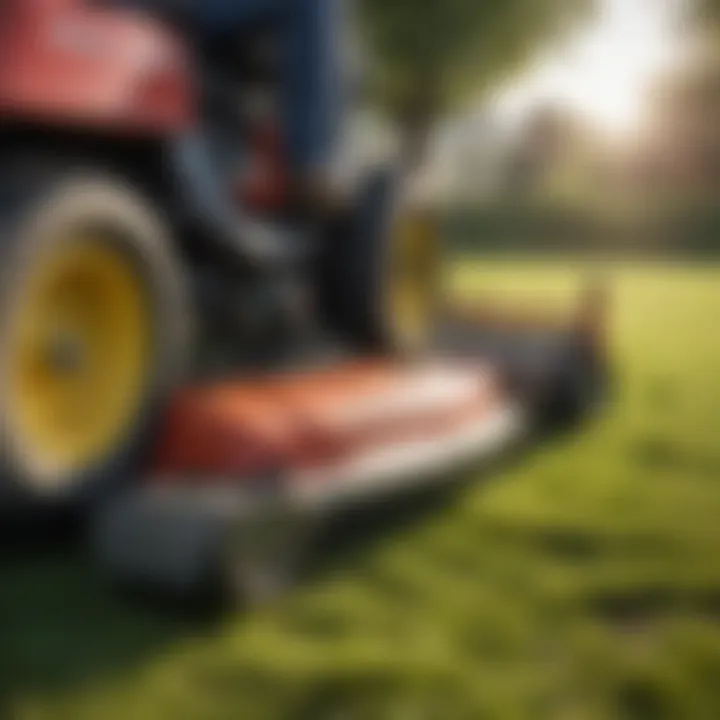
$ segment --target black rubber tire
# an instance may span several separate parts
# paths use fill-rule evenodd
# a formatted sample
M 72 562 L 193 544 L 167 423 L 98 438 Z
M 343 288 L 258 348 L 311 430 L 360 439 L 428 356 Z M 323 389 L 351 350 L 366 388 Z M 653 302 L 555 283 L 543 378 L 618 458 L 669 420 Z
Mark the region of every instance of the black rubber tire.
M 36 503 L 40 506 L 78 507 L 99 499 L 133 478 L 133 467 L 149 444 L 150 433 L 169 394 L 183 377 L 190 341 L 190 309 L 183 268 L 173 251 L 171 239 L 163 223 L 138 191 L 103 168 L 59 169 L 41 159 L 20 158 L 4 162 L 0 175 L 0 383 L 5 382 L 7 358 L 4 350 L 11 320 L 18 307 L 23 286 L 34 263 L 41 254 L 65 241 L 64 229 L 72 227 L 101 227 L 112 232 L 113 240 L 135 263 L 152 300 L 155 330 L 153 363 L 137 424 L 108 456 L 81 471 L 52 478 L 52 482 L 40 482 L 36 471 L 14 451 L 4 392 L 0 394 L 0 503 Z
M 401 213 L 409 207 L 405 179 L 401 171 L 385 166 L 370 173 L 364 183 L 356 203 L 337 223 L 333 229 L 326 250 L 322 265 L 320 305 L 331 326 L 360 350 L 371 352 L 386 352 L 411 355 L 424 351 L 426 347 L 409 347 L 398 338 L 390 326 L 388 309 L 385 305 L 391 260 L 391 242 L 394 225 Z
M 608 403 L 611 393 L 611 373 L 606 361 L 596 349 L 582 342 L 571 342 L 566 346 L 553 378 L 541 400 L 539 407 L 539 417 L 542 427 L 551 432 L 563 432 L 582 426 L 584 422 L 601 413 Z

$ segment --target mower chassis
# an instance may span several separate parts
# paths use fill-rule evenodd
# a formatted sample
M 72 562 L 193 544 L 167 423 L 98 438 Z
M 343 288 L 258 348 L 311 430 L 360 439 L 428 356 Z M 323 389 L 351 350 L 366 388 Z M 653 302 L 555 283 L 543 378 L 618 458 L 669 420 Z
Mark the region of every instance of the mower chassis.
M 155 467 L 143 485 L 111 503 L 98 515 L 94 539 L 100 564 L 114 580 L 191 601 L 221 593 L 256 603 L 274 595 L 291 582 L 319 527 L 348 508 L 376 503 L 395 495 L 445 483 L 461 470 L 483 464 L 516 446 L 532 432 L 551 423 L 578 421 L 595 409 L 602 392 L 605 371 L 599 323 L 589 300 L 571 322 L 559 323 L 537 318 L 518 324 L 460 312 L 444 323 L 436 359 L 421 364 L 386 361 L 395 374 L 386 389 L 348 392 L 332 405 L 335 414 L 316 410 L 323 405 L 322 389 L 337 383 L 337 369 L 298 375 L 282 393 L 271 382 L 261 394 L 287 398 L 279 402 L 283 416 L 298 414 L 298 396 L 309 403 L 303 426 L 353 440 L 331 459 L 309 459 L 293 455 L 276 472 L 253 474 L 226 460 L 227 472 L 219 472 L 212 437 L 203 439 L 208 416 L 195 399 L 184 407 L 206 447 L 206 464 L 212 471 L 202 475 L 202 463 L 185 450 L 166 452 L 184 434 L 179 425 L 170 424 Z M 248 429 L 247 421 L 265 413 L 252 383 L 223 400 L 236 408 L 254 396 L 250 415 L 234 414 L 239 458 Z M 370 405 L 369 417 L 359 420 L 365 395 L 385 391 L 389 402 Z M 357 386 L 363 376 L 379 372 L 375 364 L 366 370 L 351 368 L 349 386 Z M 398 434 L 390 440 L 381 439 L 387 416 Z M 396 409 L 395 397 L 414 397 L 404 410 Z M 584 373 L 584 388 L 562 384 Z M 594 363 L 578 368 L 578 359 L 590 356 Z M 355 420 L 339 421 L 346 409 Z M 264 443 L 263 437 L 251 435 L 250 442 Z M 427 391 L 436 382 L 440 392 Z M 373 436 L 373 425 L 382 429 Z
M 313 473 L 264 491 L 245 486 L 236 488 L 220 479 L 212 479 L 202 488 L 171 484 L 145 487 L 114 503 L 102 516 L 95 539 L 103 566 L 115 577 L 131 584 L 148 586 L 181 597 L 192 598 L 208 579 L 208 562 L 230 536 L 258 553 L 257 540 L 280 534 L 289 528 L 302 531 L 302 539 L 295 533 L 287 539 L 283 552 L 288 552 L 336 516 L 356 506 L 376 503 L 404 491 L 416 491 L 454 476 L 448 472 L 495 456 L 520 437 L 526 425 L 521 410 L 508 406 L 499 411 L 495 417 L 480 421 L 460 433 L 432 442 L 412 443 L 367 457 L 344 468 L 322 471 L 324 479 Z M 244 587 L 244 599 L 263 600 L 266 590 Z

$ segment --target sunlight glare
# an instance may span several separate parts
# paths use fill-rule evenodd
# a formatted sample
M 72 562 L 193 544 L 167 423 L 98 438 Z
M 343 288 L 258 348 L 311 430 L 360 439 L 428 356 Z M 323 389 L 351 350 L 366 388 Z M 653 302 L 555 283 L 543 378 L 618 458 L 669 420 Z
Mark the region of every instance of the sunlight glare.
M 506 114 L 519 114 L 540 103 L 555 102 L 579 113 L 603 129 L 617 134 L 632 132 L 641 118 L 646 94 L 653 79 L 671 61 L 674 27 L 673 0 L 603 0 L 601 13 L 594 25 L 582 33 L 559 53 L 548 59 L 527 77 L 503 94 L 499 100 L 499 109 Z

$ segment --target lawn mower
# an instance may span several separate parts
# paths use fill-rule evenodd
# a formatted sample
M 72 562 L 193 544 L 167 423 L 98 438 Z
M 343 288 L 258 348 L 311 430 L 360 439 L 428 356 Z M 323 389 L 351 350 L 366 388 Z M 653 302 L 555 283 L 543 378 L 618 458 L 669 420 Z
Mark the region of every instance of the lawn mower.
M 448 306 L 440 289 L 440 249 L 432 213 L 412 196 L 402 164 L 357 169 L 343 189 L 343 201 L 299 207 L 287 189 L 286 154 L 276 100 L 278 71 L 266 38 L 278 39 L 268 23 L 241 28 L 231 44 L 209 50 L 197 37 L 183 2 L 104 0 L 7 0 L 0 4 L 0 374 L 1 502 L 83 506 L 93 513 L 97 554 L 110 573 L 190 594 L 221 586 L 231 596 L 265 598 L 284 584 L 320 518 L 342 507 L 440 476 L 451 467 L 497 453 L 533 426 L 585 416 L 603 394 L 605 371 L 602 300 L 592 291 L 572 319 L 525 318 Z

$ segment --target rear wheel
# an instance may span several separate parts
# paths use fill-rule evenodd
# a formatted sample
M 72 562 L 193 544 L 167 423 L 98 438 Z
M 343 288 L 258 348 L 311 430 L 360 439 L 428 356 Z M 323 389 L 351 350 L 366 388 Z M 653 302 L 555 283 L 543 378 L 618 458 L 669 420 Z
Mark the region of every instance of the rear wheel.
M 135 193 L 103 173 L 62 175 L 49 180 L 25 174 L 22 168 L 4 180 L 15 196 L 3 205 L 5 226 L 0 247 L 0 430 L 3 442 L 3 486 L 26 499 L 74 500 L 107 488 L 125 472 L 141 448 L 156 409 L 179 376 L 185 353 L 187 308 L 181 273 L 161 224 Z

